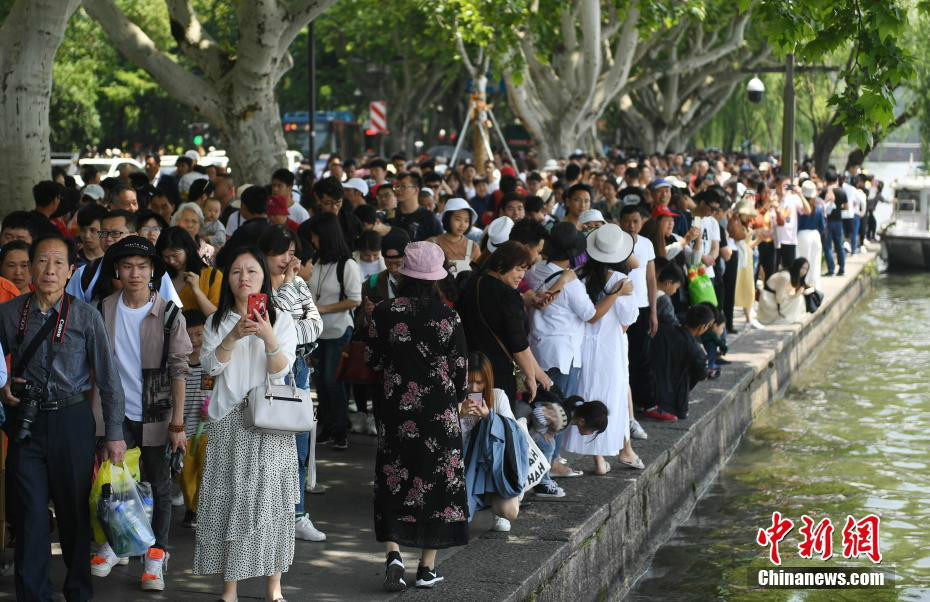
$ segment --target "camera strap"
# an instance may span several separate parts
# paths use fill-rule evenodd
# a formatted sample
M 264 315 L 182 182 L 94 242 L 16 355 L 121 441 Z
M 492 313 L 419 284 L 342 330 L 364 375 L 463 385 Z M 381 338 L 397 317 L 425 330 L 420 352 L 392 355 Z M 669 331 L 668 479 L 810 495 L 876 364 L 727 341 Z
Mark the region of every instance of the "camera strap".
M 72 298 L 70 294 L 65 293 L 62 297 L 60 314 L 53 309 L 43 325 L 20 356 L 13 369 L 13 377 L 22 377 L 26 367 L 42 342 L 54 329 L 53 343 L 61 344 L 63 340 Z M 28 315 L 34 295 L 30 293 L 23 306 L 19 322 L 16 340 L 20 345 L 23 341 L 28 323 Z

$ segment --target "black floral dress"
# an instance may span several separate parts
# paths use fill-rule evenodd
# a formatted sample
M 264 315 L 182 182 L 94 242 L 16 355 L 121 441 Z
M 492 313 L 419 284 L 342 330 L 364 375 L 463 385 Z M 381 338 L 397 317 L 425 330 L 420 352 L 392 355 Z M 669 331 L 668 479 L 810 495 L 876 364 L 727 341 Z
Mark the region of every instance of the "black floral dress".
M 437 549 L 468 544 L 468 517 L 462 444 L 457 407 L 467 394 L 466 340 L 458 313 L 439 301 L 415 301 L 404 296 L 380 303 L 374 310 L 367 338 L 368 359 L 372 368 L 384 371 L 384 401 L 378 410 L 378 446 L 374 487 L 374 519 L 377 540 L 416 548 Z

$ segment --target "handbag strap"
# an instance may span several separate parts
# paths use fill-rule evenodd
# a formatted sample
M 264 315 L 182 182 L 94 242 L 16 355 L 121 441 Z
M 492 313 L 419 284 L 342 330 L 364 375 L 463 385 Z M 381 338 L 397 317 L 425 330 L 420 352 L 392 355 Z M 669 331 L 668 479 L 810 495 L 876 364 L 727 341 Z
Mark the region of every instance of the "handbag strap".
M 484 317 L 480 300 L 480 292 L 481 278 L 480 276 L 476 286 L 476 299 L 478 314 L 482 323 L 494 338 L 507 357 L 509 357 L 511 361 L 515 363 L 515 359 L 488 323 Z

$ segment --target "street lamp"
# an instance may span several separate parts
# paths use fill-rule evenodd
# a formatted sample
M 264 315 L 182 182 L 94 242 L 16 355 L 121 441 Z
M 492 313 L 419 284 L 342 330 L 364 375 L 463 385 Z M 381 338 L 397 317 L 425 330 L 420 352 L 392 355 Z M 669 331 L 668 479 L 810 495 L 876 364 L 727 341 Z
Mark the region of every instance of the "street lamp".
M 749 101 L 755 103 L 761 102 L 765 89 L 763 82 L 755 75 L 748 83 L 746 89 Z

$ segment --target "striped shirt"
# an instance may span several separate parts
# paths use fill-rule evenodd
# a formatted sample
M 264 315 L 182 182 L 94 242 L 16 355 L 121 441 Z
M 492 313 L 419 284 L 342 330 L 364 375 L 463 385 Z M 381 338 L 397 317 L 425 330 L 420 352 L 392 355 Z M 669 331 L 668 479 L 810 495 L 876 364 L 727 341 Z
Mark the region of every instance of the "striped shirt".
M 273 294 L 273 299 L 277 307 L 291 314 L 297 329 L 297 344 L 299 349 L 303 346 L 309 345 L 317 341 L 323 329 L 323 320 L 315 304 L 309 286 L 301 277 L 297 276 L 292 282 L 282 284 Z
M 184 415 L 185 431 L 188 438 L 194 436 L 201 421 L 201 410 L 204 400 L 212 392 L 213 377 L 203 372 L 201 364 L 190 364 L 190 373 L 186 379 L 185 390 L 185 402 Z

